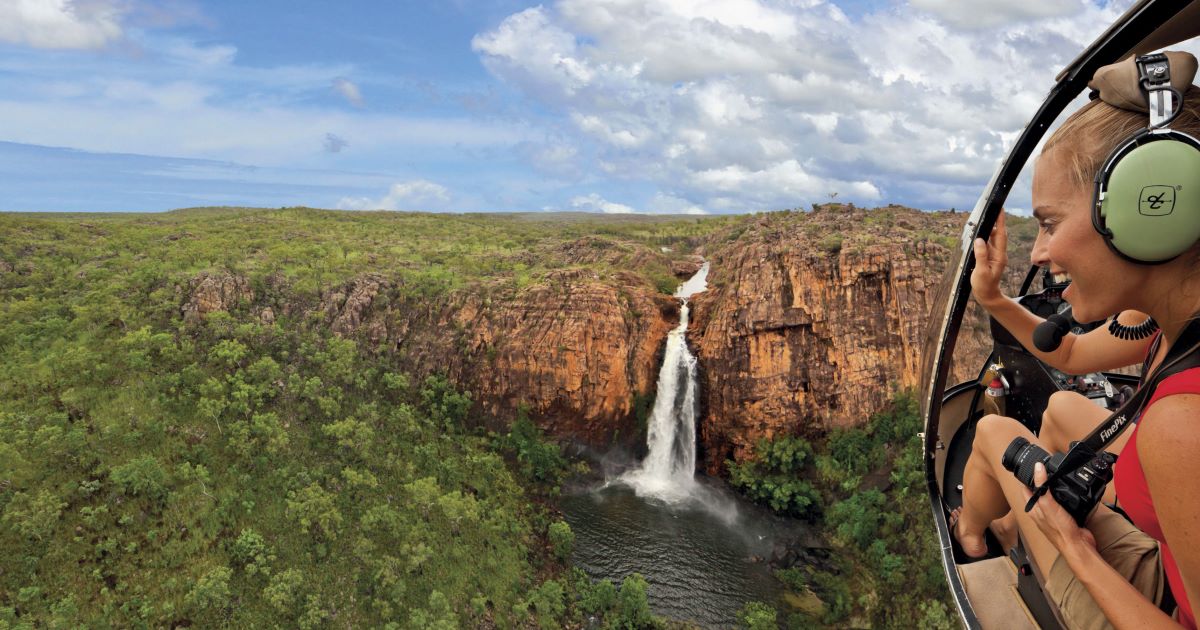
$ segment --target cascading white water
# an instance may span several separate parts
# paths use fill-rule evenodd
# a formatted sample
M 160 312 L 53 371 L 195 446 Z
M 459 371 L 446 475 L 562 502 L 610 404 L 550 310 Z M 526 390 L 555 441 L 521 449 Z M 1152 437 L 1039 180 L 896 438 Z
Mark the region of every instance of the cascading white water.
M 689 311 L 688 298 L 706 289 L 709 264 L 705 262 L 697 273 L 677 289 L 674 295 L 681 300 L 680 324 L 669 333 L 663 363 L 659 373 L 656 396 L 652 414 L 648 424 L 647 444 L 649 453 L 640 467 L 623 475 L 619 480 L 633 488 L 639 496 L 647 496 L 674 503 L 691 497 L 695 488 L 695 425 L 697 405 L 697 362 L 685 343 Z

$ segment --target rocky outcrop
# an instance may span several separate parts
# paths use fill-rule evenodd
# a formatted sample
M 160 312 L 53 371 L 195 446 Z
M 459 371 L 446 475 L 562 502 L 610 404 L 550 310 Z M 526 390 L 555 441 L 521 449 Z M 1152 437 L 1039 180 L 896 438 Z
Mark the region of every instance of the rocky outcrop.
M 220 311 L 228 311 L 241 303 L 250 303 L 254 298 L 254 293 L 245 277 L 229 273 L 222 274 L 202 273 L 190 281 L 186 294 L 187 298 L 181 309 L 185 321 L 195 321 L 209 313 Z
M 432 327 L 410 330 L 406 338 L 398 342 L 400 350 L 425 366 L 442 365 L 456 382 L 469 391 L 487 414 L 511 419 L 520 405 L 526 405 L 532 418 L 551 433 L 594 445 L 608 445 L 615 439 L 627 442 L 645 439 L 635 428 L 634 396 L 653 394 L 662 347 L 668 332 L 678 318 L 678 302 L 658 293 L 641 278 L 629 272 L 602 278 L 595 270 L 575 269 L 550 273 L 544 280 L 508 294 L 466 293 L 461 301 L 448 304 Z M 429 331 L 441 331 L 440 340 L 430 337 Z
M 322 301 L 321 309 L 330 321 L 330 328 L 335 335 L 342 336 L 361 330 L 372 344 L 377 345 L 386 340 L 388 312 L 386 308 L 370 309 L 381 290 L 389 286 L 382 276 L 372 274 L 356 279 L 346 286 L 334 290 L 325 295 Z
M 693 255 L 672 262 L 671 267 L 672 274 L 676 277 L 681 279 L 685 279 L 689 278 L 699 271 L 705 261 L 703 257 Z
M 918 386 L 920 355 L 938 282 L 952 255 L 945 244 L 929 238 L 913 239 L 914 231 L 895 226 L 898 217 L 936 230 L 932 234 L 952 234 L 960 218 L 895 210 L 892 224 L 868 225 L 866 212 L 842 207 L 786 224 L 766 217 L 733 244 L 714 254 L 709 291 L 695 297 L 695 320 L 688 333 L 704 370 L 702 386 L 704 411 L 699 429 L 705 470 L 721 474 L 726 458 L 741 459 L 749 455 L 758 439 L 783 434 L 815 434 L 832 428 L 860 424 L 884 405 L 896 389 Z

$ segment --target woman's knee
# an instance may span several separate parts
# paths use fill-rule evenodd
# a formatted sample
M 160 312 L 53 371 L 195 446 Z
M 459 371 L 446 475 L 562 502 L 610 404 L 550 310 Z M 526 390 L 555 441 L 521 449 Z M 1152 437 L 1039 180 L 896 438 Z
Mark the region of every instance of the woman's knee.
M 993 414 L 989 414 L 981 418 L 977 423 L 973 446 L 973 452 L 989 459 L 997 452 L 1002 453 L 1014 437 L 1027 430 L 1020 422 L 1012 418 Z
M 1091 417 L 1095 416 L 1096 423 L 1103 419 L 1105 412 L 1085 397 L 1075 392 L 1061 391 L 1051 394 L 1042 418 L 1042 424 L 1038 434 L 1039 440 L 1045 447 L 1052 451 L 1066 451 L 1072 440 L 1079 439 L 1094 427 Z

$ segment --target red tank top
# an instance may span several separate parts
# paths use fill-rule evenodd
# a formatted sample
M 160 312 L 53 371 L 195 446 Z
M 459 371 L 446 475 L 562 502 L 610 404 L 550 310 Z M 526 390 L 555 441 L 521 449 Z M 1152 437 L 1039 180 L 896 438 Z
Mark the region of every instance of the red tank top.
M 1178 621 L 1186 627 L 1196 629 L 1196 621 L 1177 565 L 1164 537 L 1148 488 L 1137 449 L 1137 438 L 1140 421 L 1134 428 L 1127 445 L 1122 449 L 1114 469 L 1114 482 L 1119 504 L 1138 528 L 1158 541 L 1160 546 L 1164 571 L 1170 587 L 1179 607 Z M 1145 408 L 1147 409 L 1161 398 L 1177 394 L 1200 394 L 1200 368 L 1192 368 L 1166 378 L 1158 386 Z

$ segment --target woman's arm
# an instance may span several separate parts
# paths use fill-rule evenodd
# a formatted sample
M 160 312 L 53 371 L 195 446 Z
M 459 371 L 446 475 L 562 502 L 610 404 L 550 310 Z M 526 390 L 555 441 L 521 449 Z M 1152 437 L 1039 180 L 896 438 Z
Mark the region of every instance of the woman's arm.
M 1177 600 L 1188 599 L 1193 612 L 1200 612 L 1200 455 L 1200 394 L 1179 394 L 1160 399 L 1148 410 L 1139 424 L 1137 440 L 1138 454 L 1163 534 L 1178 566 L 1187 592 L 1174 594 Z
M 1031 353 L 1041 361 L 1068 374 L 1083 374 L 1114 369 L 1138 363 L 1144 358 L 1149 344 L 1148 340 L 1126 341 L 1112 336 L 1104 326 L 1082 335 L 1067 334 L 1056 351 L 1048 353 L 1037 350 L 1032 341 L 1034 329 L 1045 320 L 1029 312 L 1014 300 L 1004 296 L 1000 289 L 1000 283 L 1007 261 L 1007 236 L 1003 213 L 993 229 L 990 242 L 977 238 L 974 244 L 976 264 L 971 276 L 972 292 L 977 302 L 982 306 Z M 1120 323 L 1134 326 L 1144 321 L 1147 315 L 1134 311 L 1124 311 L 1119 318 Z

